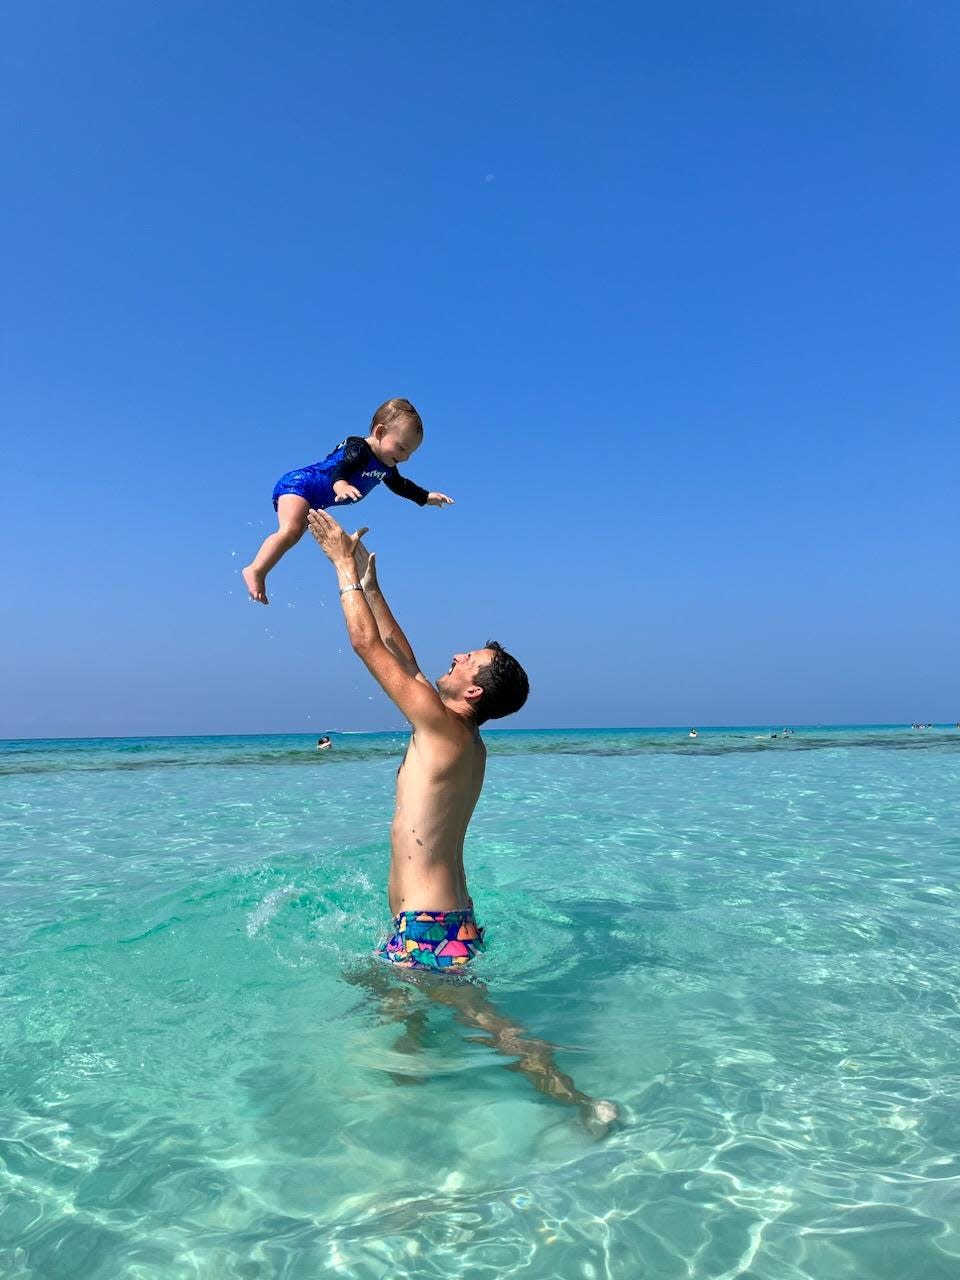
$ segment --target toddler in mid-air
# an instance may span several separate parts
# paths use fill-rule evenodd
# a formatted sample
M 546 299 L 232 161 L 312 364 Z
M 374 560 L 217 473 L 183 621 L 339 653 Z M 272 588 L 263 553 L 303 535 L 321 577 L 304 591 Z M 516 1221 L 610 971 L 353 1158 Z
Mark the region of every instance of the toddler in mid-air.
M 278 517 L 279 529 L 265 539 L 256 557 L 242 572 L 252 600 L 268 605 L 265 587 L 266 575 L 287 551 L 299 541 L 306 529 L 309 510 L 358 502 L 382 480 L 392 492 L 419 504 L 440 507 L 453 503 L 453 499 L 440 492 L 427 491 L 398 473 L 397 464 L 410 458 L 423 441 L 423 427 L 420 415 L 408 399 L 394 398 L 381 405 L 373 415 L 369 433 L 365 438 L 350 435 L 323 460 L 282 476 L 273 490 L 273 501 Z

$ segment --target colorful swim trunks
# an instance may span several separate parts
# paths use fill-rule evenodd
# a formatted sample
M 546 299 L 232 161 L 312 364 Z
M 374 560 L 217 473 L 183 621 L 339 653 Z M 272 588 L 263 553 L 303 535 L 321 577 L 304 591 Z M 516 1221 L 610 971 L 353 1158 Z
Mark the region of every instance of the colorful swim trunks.
M 463 968 L 483 949 L 484 929 L 476 924 L 472 908 L 464 910 L 440 912 L 424 911 L 402 911 L 395 916 L 393 933 L 376 949 L 379 957 L 400 968 L 439 971 Z

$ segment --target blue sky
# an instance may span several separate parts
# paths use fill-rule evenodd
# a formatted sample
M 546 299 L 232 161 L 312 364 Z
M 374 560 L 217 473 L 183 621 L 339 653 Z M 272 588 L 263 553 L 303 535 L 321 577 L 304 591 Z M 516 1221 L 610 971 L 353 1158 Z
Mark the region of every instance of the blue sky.
M 957 653 L 958 172 L 960 13 L 954 3 L 494 4 L 45 2 L 4 9 L 1 150 L 5 185 L 2 493 L 8 542 L 2 736 L 40 736 L 395 727 L 400 721 L 345 645 L 331 569 L 304 541 L 272 574 L 270 609 L 248 603 L 237 574 L 272 525 L 271 489 L 280 473 L 321 457 L 389 395 L 409 395 L 425 417 L 426 441 L 406 473 L 458 499 L 452 511 L 420 510 L 380 489 L 350 515 L 371 527 L 384 584 L 427 672 L 445 670 L 451 652 L 498 638 L 528 666 L 534 693 L 514 726 L 960 720 Z

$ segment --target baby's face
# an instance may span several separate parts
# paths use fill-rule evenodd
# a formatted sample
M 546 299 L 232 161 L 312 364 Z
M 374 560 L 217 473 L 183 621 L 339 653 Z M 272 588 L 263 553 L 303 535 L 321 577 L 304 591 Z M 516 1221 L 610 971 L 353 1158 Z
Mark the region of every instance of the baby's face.
M 422 437 L 409 423 L 402 421 L 386 429 L 379 441 L 380 460 L 389 466 L 395 466 L 408 460 L 420 445 Z

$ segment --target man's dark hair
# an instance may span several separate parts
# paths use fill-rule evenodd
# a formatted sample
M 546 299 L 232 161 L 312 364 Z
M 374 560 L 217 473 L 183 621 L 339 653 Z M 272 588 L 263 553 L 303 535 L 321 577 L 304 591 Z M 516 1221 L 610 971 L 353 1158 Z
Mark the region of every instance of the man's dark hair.
M 479 672 L 474 682 L 483 689 L 483 694 L 473 705 L 475 723 L 479 725 L 490 719 L 502 718 L 519 710 L 527 700 L 529 689 L 529 680 L 519 662 L 495 641 L 488 641 L 485 647 L 493 651 L 493 658 L 489 665 Z

